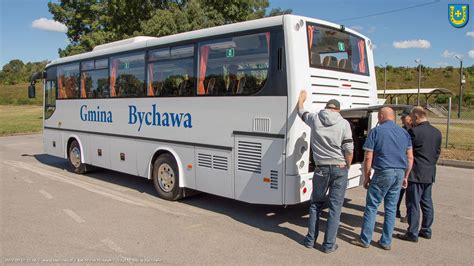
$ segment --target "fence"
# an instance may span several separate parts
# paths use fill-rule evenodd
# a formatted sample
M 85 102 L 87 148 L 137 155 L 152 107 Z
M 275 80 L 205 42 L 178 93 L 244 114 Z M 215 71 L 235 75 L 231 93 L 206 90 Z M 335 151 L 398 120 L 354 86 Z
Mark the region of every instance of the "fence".
M 474 109 L 466 107 L 462 107 L 460 119 L 458 116 L 458 105 L 450 104 L 448 99 L 448 103 L 444 104 L 436 104 L 428 105 L 427 108 L 429 111 L 429 119 L 431 124 L 440 129 L 443 135 L 443 148 L 456 149 L 474 150 Z

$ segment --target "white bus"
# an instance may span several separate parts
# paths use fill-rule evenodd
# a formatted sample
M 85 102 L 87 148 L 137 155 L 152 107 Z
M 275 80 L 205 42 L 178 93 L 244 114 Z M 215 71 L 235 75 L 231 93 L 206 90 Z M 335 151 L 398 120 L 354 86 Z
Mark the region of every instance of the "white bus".
M 44 151 L 48 154 L 68 159 L 75 173 L 85 173 L 91 165 L 152 179 L 159 196 L 168 200 L 176 200 L 186 196 L 186 188 L 251 203 L 280 205 L 295 204 L 309 200 L 312 189 L 312 180 L 314 164 L 309 146 L 310 130 L 297 116 L 296 105 L 300 89 L 306 89 L 310 95 L 305 107 L 309 111 L 321 110 L 329 99 L 336 98 L 341 102 L 341 109 L 352 110 L 377 104 L 376 83 L 371 41 L 367 37 L 340 25 L 315 19 L 291 15 L 284 15 L 221 26 L 163 37 L 138 37 L 97 46 L 90 52 L 58 59 L 48 64 L 44 72 L 33 76 L 29 94 L 34 97 L 34 79 L 44 78 Z M 358 186 L 361 178 L 362 146 L 368 131 L 373 125 L 373 119 L 365 113 L 346 112 L 352 125 L 356 151 L 349 175 L 348 188 Z

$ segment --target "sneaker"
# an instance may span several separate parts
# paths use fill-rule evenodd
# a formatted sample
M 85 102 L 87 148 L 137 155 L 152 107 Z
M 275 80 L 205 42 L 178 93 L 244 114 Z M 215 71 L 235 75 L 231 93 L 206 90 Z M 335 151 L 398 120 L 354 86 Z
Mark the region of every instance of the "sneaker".
M 338 244 L 334 244 L 334 245 L 332 248 L 328 249 L 324 249 L 323 252 L 327 254 L 329 254 L 337 250 L 338 248 Z
M 385 250 L 390 250 L 391 248 L 391 246 L 388 246 L 381 243 L 379 239 L 379 241 L 377 243 L 379 247 Z
M 353 239 L 355 240 L 351 240 L 350 243 L 357 246 L 364 248 L 369 248 L 369 245 L 367 245 L 363 243 L 359 240 L 357 239 Z
M 408 235 L 409 234 L 395 234 L 394 236 L 399 239 L 406 241 L 417 243 L 418 242 L 418 238 L 413 237 Z
M 407 223 L 407 217 L 405 216 L 406 217 L 401 217 L 400 220 L 401 223 Z
M 401 215 L 400 211 L 397 211 L 396 214 L 396 218 L 402 218 Z

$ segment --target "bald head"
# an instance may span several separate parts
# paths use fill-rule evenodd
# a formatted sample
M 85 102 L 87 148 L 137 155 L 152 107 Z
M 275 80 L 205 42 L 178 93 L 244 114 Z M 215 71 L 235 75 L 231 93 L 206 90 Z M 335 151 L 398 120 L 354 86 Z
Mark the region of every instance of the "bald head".
M 378 119 L 380 124 L 384 122 L 389 120 L 394 121 L 395 119 L 395 113 L 393 109 L 389 107 L 385 107 L 381 108 L 378 114 Z

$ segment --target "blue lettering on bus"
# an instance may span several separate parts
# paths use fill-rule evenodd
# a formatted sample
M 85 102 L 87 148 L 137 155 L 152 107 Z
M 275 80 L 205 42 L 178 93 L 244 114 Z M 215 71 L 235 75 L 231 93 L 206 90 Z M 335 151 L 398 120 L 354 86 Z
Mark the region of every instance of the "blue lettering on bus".
M 192 128 L 192 117 L 190 113 L 178 113 L 158 112 L 156 104 L 153 104 L 151 111 L 147 112 L 138 111 L 136 106 L 132 105 L 129 105 L 129 119 L 128 124 L 134 125 L 138 123 L 138 131 L 140 131 L 144 123 L 147 126 L 177 127 Z
M 87 105 L 82 105 L 80 109 L 80 118 L 82 121 L 97 122 L 107 123 L 111 123 L 113 122 L 112 113 L 111 111 L 106 111 L 102 110 L 101 111 L 99 106 L 97 106 L 96 110 L 89 110 Z

